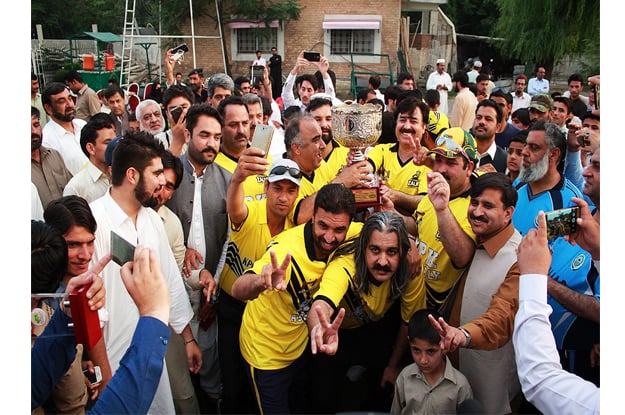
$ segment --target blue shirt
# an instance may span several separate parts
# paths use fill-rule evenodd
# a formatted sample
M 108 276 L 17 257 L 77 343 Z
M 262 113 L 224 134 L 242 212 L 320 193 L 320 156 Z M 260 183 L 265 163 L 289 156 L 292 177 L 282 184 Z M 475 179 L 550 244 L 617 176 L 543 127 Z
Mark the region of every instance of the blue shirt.
M 115 374 L 109 382 L 94 406 L 87 414 L 130 414 L 147 413 L 153 399 L 161 377 L 167 345 L 171 332 L 167 325 L 152 317 L 141 317 L 138 322 L 130 346 L 126 351 Z M 75 356 L 75 339 L 72 328 L 67 326 L 73 320 L 57 309 L 41 338 L 36 340 L 31 352 L 31 409 L 38 407 L 46 400 L 54 386 L 68 369 Z
M 532 194 L 530 186 L 525 184 L 517 190 L 518 198 L 512 220 L 516 229 L 524 236 L 531 228 L 537 228 L 536 220 L 539 211 L 547 212 L 566 207 L 577 206 L 571 200 L 572 197 L 582 198 L 583 196 L 577 187 L 567 179 L 562 176 L 560 182 L 550 190 L 542 192 L 536 195 Z
M 552 262 L 548 276 L 578 293 L 593 296 L 600 302 L 600 281 L 599 274 L 593 264 L 590 253 L 584 250 L 578 245 L 573 246 L 562 237 L 556 239 L 551 246 L 552 252 Z M 548 304 L 554 309 L 550 317 L 550 321 L 557 347 L 563 349 L 564 341 L 569 330 L 578 317 L 559 303 L 549 295 Z M 593 343 L 597 343 L 599 339 L 592 339 L 591 333 L 587 332 L 588 350 Z

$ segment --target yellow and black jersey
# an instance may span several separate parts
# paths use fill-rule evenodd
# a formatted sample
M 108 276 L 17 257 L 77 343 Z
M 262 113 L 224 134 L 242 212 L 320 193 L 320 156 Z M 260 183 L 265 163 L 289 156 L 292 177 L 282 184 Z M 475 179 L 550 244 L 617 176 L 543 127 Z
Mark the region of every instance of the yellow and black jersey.
M 256 260 L 261 258 L 272 238 L 269 227 L 267 223 L 266 199 L 256 201 L 246 201 L 245 203 L 248 209 L 248 213 L 246 218 L 242 224 L 237 228 L 231 227 L 230 240 L 228 244 L 227 253 L 224 267 L 219 282 L 219 287 L 231 296 L 231 288 L 235 280 L 244 273 L 247 269 L 251 268 Z M 285 230 L 294 226 L 288 218 L 285 221 Z
M 247 302 L 242 321 L 239 340 L 242 355 L 252 367 L 265 370 L 273 370 L 286 367 L 302 354 L 308 341 L 307 315 L 311 305 L 313 296 L 318 288 L 321 277 L 327 265 L 326 260 L 316 260 L 314 251 L 312 222 L 303 224 L 282 232 L 273 239 L 264 255 L 251 267 L 251 272 L 260 274 L 264 265 L 271 263 L 270 250 L 275 253 L 280 264 L 288 253 L 292 254 L 291 261 L 286 271 L 286 291 L 265 291 L 256 298 Z M 362 229 L 362 224 L 353 222 L 347 235 L 356 234 Z
M 301 184 L 298 196 L 294 203 L 293 207 L 287 217 L 293 222 L 299 210 L 299 204 L 303 199 L 312 195 L 319 191 L 323 186 L 331 182 L 334 178 L 329 176 L 329 171 L 325 161 L 322 160 L 320 167 L 313 172 L 311 176 L 307 176 L 302 171 L 302 176 L 300 180 Z
M 255 200 L 261 200 L 265 198 L 264 183 L 267 177 L 267 172 L 262 175 L 254 175 L 247 177 L 243 184 L 245 199 L 250 201 Z M 220 151 L 215 159 L 215 163 L 222 167 L 231 173 L 234 173 L 237 165 L 237 160 L 232 158 L 224 153 Z M 266 155 L 271 165 L 272 160 L 270 156 Z
M 333 258 L 326 269 L 322 278 L 319 289 L 314 299 L 322 299 L 330 304 L 334 308 L 345 308 L 346 312 L 341 328 L 355 328 L 382 319 L 394 302 L 390 300 L 391 280 L 379 284 L 375 283 L 370 284 L 370 293 L 358 292 L 354 281 L 355 271 L 354 254 Z M 425 307 L 425 288 L 423 278 L 417 276 L 411 280 L 404 290 L 400 298 L 402 320 L 407 324 L 414 312 Z
M 426 173 L 431 171 L 430 167 L 414 165 L 412 158 L 404 162 L 399 159 L 399 143 L 388 143 L 386 144 L 377 144 L 367 155 L 368 159 L 373 165 L 375 172 L 386 177 L 387 186 L 393 189 L 409 195 L 423 195 L 427 194 L 427 182 Z
M 329 155 L 325 160 L 325 162 L 322 166 L 327 170 L 327 177 L 332 180 L 340 173 L 346 165 L 346 162 L 350 148 L 341 146 L 333 140 L 333 147 L 332 151 Z
M 441 241 L 437 222 L 436 213 L 430 200 L 427 196 L 422 199 L 414 215 L 416 221 L 418 238 L 416 242 L 422 262 L 422 275 L 425 281 L 428 308 L 438 308 L 446 298 L 451 288 L 464 268 L 457 268 L 452 262 Z M 465 233 L 475 242 L 476 237 L 471 228 L 467 213 L 470 200 L 469 191 L 450 200 L 449 208 Z

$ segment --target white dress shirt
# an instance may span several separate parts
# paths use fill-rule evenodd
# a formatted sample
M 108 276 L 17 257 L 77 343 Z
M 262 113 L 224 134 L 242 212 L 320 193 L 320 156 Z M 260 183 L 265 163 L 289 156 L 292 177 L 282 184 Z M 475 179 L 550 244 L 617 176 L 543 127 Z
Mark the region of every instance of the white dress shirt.
M 515 320 L 513 340 L 519 377 L 524 395 L 537 409 L 546 414 L 600 414 L 600 389 L 590 382 L 562 369 L 549 319 L 552 309 L 547 303 L 547 275 L 528 274 L 520 276 L 519 295 L 519 307 Z
M 83 152 L 80 146 L 80 136 L 82 127 L 87 123 L 84 121 L 76 118 L 72 121 L 74 128 L 74 133 L 67 131 L 52 119 L 46 124 L 42 131 L 42 145 L 46 147 L 55 149 L 60 153 L 69 171 L 75 176 L 81 170 L 88 161 L 87 157 Z
M 112 230 L 134 245 L 141 244 L 154 249 L 170 293 L 170 324 L 176 333 L 180 333 L 190 321 L 193 314 L 180 272 L 168 242 L 166 232 L 161 218 L 153 209 L 142 207 L 137 214 L 136 223 L 124 212 L 107 191 L 105 195 L 89 204 L 97 223 L 94 255 L 92 259 L 92 266 L 105 255 L 111 252 L 110 238 Z M 119 367 L 120 361 L 130 344 L 139 316 L 138 309 L 125 287 L 120 275 L 120 266 L 112 261 L 104 268 L 101 274 L 106 292 L 106 309 L 108 313 L 108 321 L 102 329 L 110 365 L 113 372 Z M 164 365 L 161 379 L 149 412 L 153 414 L 171 414 L 175 412 L 167 371 Z
M 76 174 L 66 185 L 63 192 L 63 196 L 74 195 L 80 196 L 90 203 L 104 195 L 110 186 L 109 180 L 106 174 L 96 167 L 90 160 L 87 165 Z
M 429 89 L 436 90 L 438 85 L 442 84 L 446 86 L 447 90 L 443 89 L 438 89 L 440 97 L 440 106 L 438 111 L 444 113 L 445 115 L 449 115 L 448 110 L 448 90 L 452 89 L 452 83 L 450 75 L 446 71 L 439 75 L 438 71 L 433 71 L 429 76 L 426 85 L 426 89 L 431 90 Z

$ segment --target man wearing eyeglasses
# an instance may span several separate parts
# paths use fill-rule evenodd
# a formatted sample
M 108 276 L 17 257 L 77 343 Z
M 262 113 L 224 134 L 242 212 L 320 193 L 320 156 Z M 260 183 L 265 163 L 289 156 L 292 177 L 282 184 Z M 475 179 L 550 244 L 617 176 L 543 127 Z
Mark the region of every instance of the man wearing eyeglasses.
M 525 90 L 527 83 L 527 76 L 524 74 L 519 74 L 515 79 L 515 88 L 514 93 L 512 97 L 513 100 L 511 113 L 515 111 L 520 108 L 526 108 L 530 106 L 531 97 Z
M 273 237 L 294 226 L 288 217 L 299 192 L 301 173 L 296 163 L 288 159 L 278 159 L 272 164 L 264 184 L 266 199 L 250 201 L 245 199 L 244 184 L 247 178 L 266 174 L 269 162 L 258 148 L 251 147 L 243 151 L 228 187 L 226 203 L 231 234 L 227 252 L 225 265 L 219 281 L 219 301 L 216 306 L 219 328 L 218 342 L 220 366 L 222 373 L 222 400 L 220 405 L 221 413 L 258 413 L 258 408 L 246 376 L 239 344 L 239 332 L 246 302 L 232 297 L 232 284 L 257 260 L 261 258 Z
M 550 88 L 549 80 L 545 79 L 546 70 L 544 66 L 537 66 L 536 77 L 531 78 L 528 83 L 528 92 L 531 97 L 537 94 L 549 94 Z
M 470 197 L 471 180 L 477 156 L 476 142 L 472 135 L 459 127 L 443 131 L 436 141 L 437 147 L 429 151 L 428 155 L 433 157 L 433 171 L 427 174 L 428 194 L 422 199 L 413 215 L 417 226 L 418 250 L 421 254 L 422 274 L 425 280 L 427 307 L 436 309 L 443 303 L 456 280 L 472 259 L 475 248 L 475 235 L 471 227 L 467 214 Z

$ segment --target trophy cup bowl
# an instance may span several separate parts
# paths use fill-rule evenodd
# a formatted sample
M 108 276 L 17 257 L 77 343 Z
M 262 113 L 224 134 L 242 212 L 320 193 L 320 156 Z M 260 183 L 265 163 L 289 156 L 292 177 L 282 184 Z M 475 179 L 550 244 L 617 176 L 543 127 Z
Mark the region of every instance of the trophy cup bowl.
M 367 147 L 375 145 L 381 134 L 382 124 L 382 106 L 371 104 L 360 104 L 346 100 L 344 104 L 332 107 L 332 130 L 334 139 L 343 146 L 354 150 L 353 162 L 365 160 L 363 152 Z M 368 187 L 357 187 L 352 189 L 356 200 L 356 208 L 364 208 L 381 205 L 378 180 L 375 176 Z
M 332 107 L 332 130 L 334 139 L 343 146 L 353 149 L 355 153 L 353 161 L 361 161 L 366 159 L 362 151 L 368 147 L 376 144 L 381 134 L 382 124 L 382 109 L 379 105 L 369 104 L 360 104 L 346 100 L 344 104 Z

